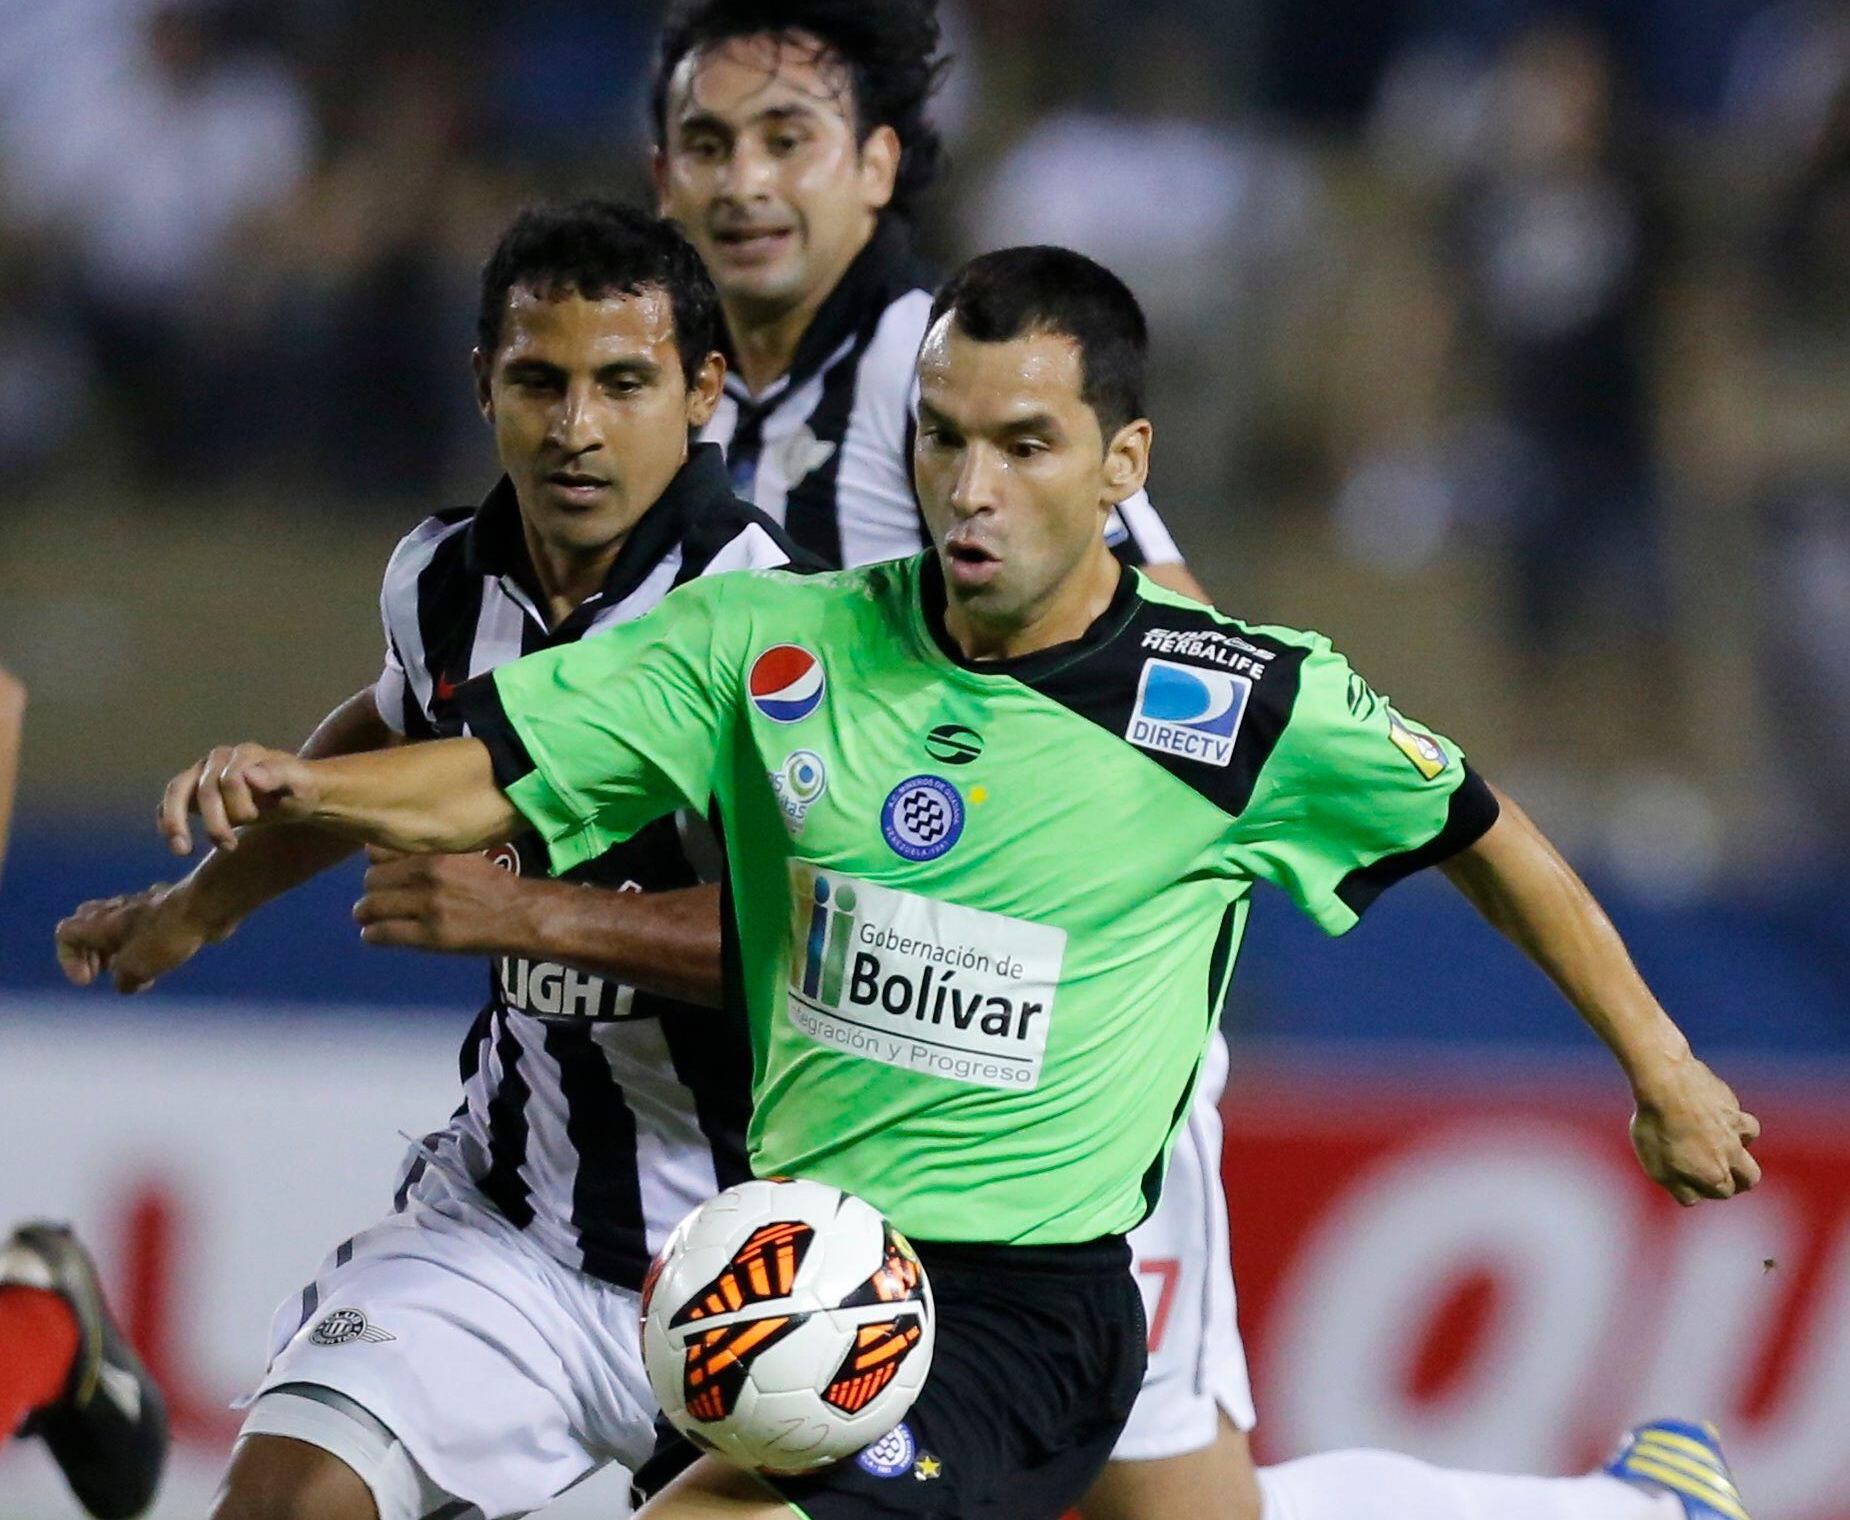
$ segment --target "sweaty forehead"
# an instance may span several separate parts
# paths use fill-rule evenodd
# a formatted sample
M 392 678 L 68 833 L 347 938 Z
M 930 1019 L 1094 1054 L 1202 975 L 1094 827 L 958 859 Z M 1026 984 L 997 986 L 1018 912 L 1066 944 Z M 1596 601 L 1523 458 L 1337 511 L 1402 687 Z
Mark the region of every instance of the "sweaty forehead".
M 659 349 L 673 347 L 675 340 L 672 304 L 665 291 L 650 285 L 633 292 L 612 292 L 589 300 L 574 287 L 520 282 L 508 292 L 501 341 L 502 356 L 577 353 L 594 354 L 601 363 L 623 354 L 655 356 Z
M 1004 425 L 1013 417 L 1082 406 L 1083 371 L 1078 343 L 1064 334 L 1035 329 L 1003 342 L 981 342 L 967 335 L 948 312 L 928 330 L 918 360 L 921 399 L 947 414 L 974 425 L 984 421 Z
M 744 120 L 763 112 L 804 109 L 850 121 L 853 109 L 851 71 L 818 39 L 801 31 L 727 38 L 688 52 L 675 67 L 668 94 L 671 116 L 678 120 L 699 114 L 714 115 L 729 120 Z

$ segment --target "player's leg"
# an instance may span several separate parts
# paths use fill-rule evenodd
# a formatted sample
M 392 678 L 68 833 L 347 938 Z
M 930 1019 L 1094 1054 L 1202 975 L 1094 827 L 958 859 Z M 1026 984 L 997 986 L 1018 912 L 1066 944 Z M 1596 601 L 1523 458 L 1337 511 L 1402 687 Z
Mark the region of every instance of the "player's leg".
M 753 1475 L 712 1457 L 702 1457 L 667 1485 L 637 1513 L 636 1520 L 787 1520 L 802 1513 Z
M 83 1507 L 100 1520 L 124 1520 L 147 1507 L 157 1489 L 169 1442 L 162 1396 L 116 1325 L 87 1252 L 67 1228 L 42 1222 L 19 1226 L 0 1247 L 0 1445 L 15 1432 L 42 1439 Z
M 293 1437 L 263 1434 L 241 1435 L 210 1512 L 210 1520 L 384 1520 L 373 1487 L 354 1465 L 321 1445 Z
M 1150 1358 L 1143 1387 L 1106 1472 L 1079 1506 L 1083 1520 L 1164 1520 L 1179 1513 L 1210 1520 L 1512 1520 L 1683 1520 L 1681 1501 L 1604 1473 L 1565 1478 L 1510 1476 L 1445 1469 L 1387 1450 L 1339 1450 L 1255 1470 L 1246 1437 L 1255 1419 L 1237 1325 L 1219 1160 L 1218 1064 L 1212 1051 L 1200 1094 L 1174 1149 L 1159 1208 L 1130 1238 L 1150 1322 Z
M 1438 1467 L 1401 1454 L 1378 1450 L 1357 1449 L 1324 1453 L 1257 1470 L 1265 1520 L 1471 1520 L 1684 1520 L 1685 1511 L 1679 1500 L 1600 1473 L 1568 1478 L 1545 1478 L 1478 1473 Z
M 1156 1517 L 1183 1516 L 1205 1520 L 1258 1520 L 1262 1513 L 1261 1494 L 1246 1435 L 1222 1411 L 1219 1431 L 1209 1445 L 1170 1457 L 1141 1460 L 1112 1459 L 1079 1506 L 1083 1520 L 1152 1520 Z M 1266 1520 L 1275 1520 L 1270 1509 L 1264 1510 Z
M 638 1464 L 653 1443 L 653 1411 L 641 1362 L 635 1294 L 590 1279 L 555 1262 L 465 1190 L 440 1178 L 441 1209 L 422 1199 L 335 1251 L 313 1283 L 282 1306 L 272 1332 L 273 1360 L 252 1402 L 214 1520 L 416 1520 L 437 1510 L 476 1520 L 535 1511 L 611 1460 Z

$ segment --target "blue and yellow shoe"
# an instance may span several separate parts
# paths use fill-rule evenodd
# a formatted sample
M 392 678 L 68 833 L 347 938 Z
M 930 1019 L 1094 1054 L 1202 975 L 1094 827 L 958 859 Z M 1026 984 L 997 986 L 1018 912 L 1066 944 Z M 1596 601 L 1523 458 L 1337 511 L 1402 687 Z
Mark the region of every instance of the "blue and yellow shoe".
M 1718 1432 L 1711 1425 L 1672 1420 L 1656 1420 L 1633 1427 L 1603 1471 L 1630 1483 L 1669 1493 L 1680 1500 L 1690 1520 L 1751 1520 L 1720 1447 Z

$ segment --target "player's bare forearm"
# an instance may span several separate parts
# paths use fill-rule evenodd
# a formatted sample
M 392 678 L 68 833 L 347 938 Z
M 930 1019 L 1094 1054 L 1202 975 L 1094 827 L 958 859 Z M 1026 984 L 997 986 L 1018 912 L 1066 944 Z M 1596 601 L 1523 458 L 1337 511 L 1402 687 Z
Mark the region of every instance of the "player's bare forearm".
M 495 782 L 489 752 L 478 739 L 457 738 L 279 766 L 256 765 L 244 774 L 255 812 L 261 816 L 267 797 L 274 797 L 280 817 L 313 823 L 358 841 L 412 854 L 477 850 L 510 837 L 521 823 L 517 811 Z
M 157 883 L 136 892 L 84 902 L 56 926 L 54 938 L 61 967 L 71 982 L 86 987 L 107 971 L 119 992 L 139 992 L 187 961 L 204 946 L 227 938 L 251 912 L 349 855 L 354 842 L 310 825 L 284 825 L 247 834 L 240 850 L 216 849 L 177 884 Z M 382 722 L 369 688 L 343 701 L 319 724 L 301 751 L 311 757 L 375 749 L 398 743 L 398 737 Z M 210 756 L 173 778 L 162 797 L 161 816 L 186 808 L 204 780 Z
M 1515 942 L 1544 971 L 1616 1057 L 1635 1090 L 1663 1068 L 1689 1058 L 1689 1044 L 1644 983 L 1613 924 L 1583 882 L 1513 800 L 1499 793 L 1501 816 L 1477 843 L 1445 864 L 1445 874 L 1490 923 Z
M 10 831 L 20 752 L 23 739 L 23 727 L 27 688 L 21 682 L 0 666 L 0 867 L 4 863 Z
M 1728 1196 L 1756 1185 L 1761 1171 L 1747 1149 L 1759 1134 L 1758 1120 L 1742 1110 L 1732 1090 L 1693 1054 L 1685 1037 L 1644 984 L 1614 926 L 1583 883 L 1518 806 L 1502 795 L 1500 818 L 1479 841 L 1444 865 L 1449 878 L 1492 924 L 1514 940 L 1549 977 L 1619 1060 L 1637 1102 L 1631 1128 L 1633 1146 L 1646 1172 L 1683 1204 Z
M 585 884 L 513 876 L 480 855 L 424 855 L 375 860 L 354 913 L 367 943 L 452 952 L 510 955 L 562 963 L 648 990 L 713 1007 L 721 1002 L 719 889 L 715 885 L 648 893 L 616 891 Z
M 178 886 L 184 911 L 212 938 L 222 938 L 254 910 L 346 859 L 359 847 L 355 839 L 309 824 L 280 824 L 245 836 L 236 850 L 213 849 Z M 371 687 L 346 699 L 323 719 L 297 753 L 304 758 L 317 759 L 389 749 L 403 741 L 381 718 Z M 197 766 L 174 781 L 176 785 L 196 776 Z

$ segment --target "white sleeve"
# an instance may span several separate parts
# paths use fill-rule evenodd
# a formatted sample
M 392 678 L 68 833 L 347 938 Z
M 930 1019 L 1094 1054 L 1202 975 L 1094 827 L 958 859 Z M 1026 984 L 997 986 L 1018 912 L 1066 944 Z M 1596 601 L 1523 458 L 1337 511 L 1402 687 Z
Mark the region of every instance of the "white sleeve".
M 1108 517 L 1105 530 L 1107 543 L 1129 564 L 1142 565 L 1181 563 L 1183 556 L 1145 490 L 1141 490 L 1121 503 Z
M 405 735 L 409 711 L 426 712 L 430 696 L 430 676 L 424 668 L 424 644 L 418 617 L 418 581 L 442 541 L 465 528 L 467 519 L 446 522 L 441 516 L 426 519 L 399 543 L 388 562 L 380 590 L 380 612 L 385 648 L 383 667 L 374 688 L 376 706 L 383 721 L 394 733 Z
M 375 702 L 380 718 L 390 730 L 401 737 L 405 735 L 404 705 L 408 688 L 405 671 L 390 633 L 389 624 L 386 630 L 386 647 L 384 665 L 374 687 Z
M 929 291 L 917 290 L 898 298 L 885 310 L 860 362 L 849 424 L 844 437 L 836 484 L 844 565 L 851 567 L 917 553 L 927 543 L 911 480 L 910 433 L 916 405 L 916 356 L 926 328 L 932 298 Z

